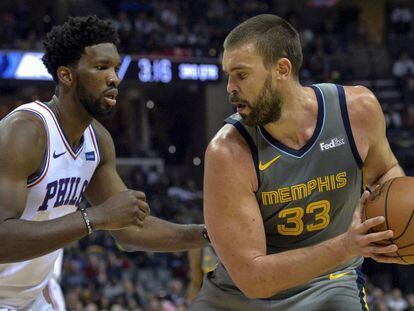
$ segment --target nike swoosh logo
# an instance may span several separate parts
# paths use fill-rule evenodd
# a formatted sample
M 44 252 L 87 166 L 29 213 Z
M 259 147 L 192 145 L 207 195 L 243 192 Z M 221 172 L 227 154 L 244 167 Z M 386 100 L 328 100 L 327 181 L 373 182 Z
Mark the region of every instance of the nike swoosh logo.
M 267 161 L 264 165 L 260 160 L 259 165 L 259 170 L 262 171 L 266 170 L 269 166 L 276 162 L 281 156 L 282 155 L 279 155 L 277 156 L 268 162 Z
M 65 154 L 66 152 L 66 151 L 62 153 L 58 154 L 56 154 L 56 151 L 54 151 L 53 156 L 54 160 L 55 159 Z
M 338 273 L 336 274 L 332 273 L 329 275 L 329 279 L 332 280 L 338 279 L 341 278 L 346 275 L 350 273 L 352 271 L 348 271 L 346 272 Z

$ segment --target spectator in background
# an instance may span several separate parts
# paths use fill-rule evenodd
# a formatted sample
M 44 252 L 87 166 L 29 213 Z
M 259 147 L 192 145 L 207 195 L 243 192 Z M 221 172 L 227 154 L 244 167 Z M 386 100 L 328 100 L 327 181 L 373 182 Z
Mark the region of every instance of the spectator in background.
M 390 15 L 391 29 L 395 34 L 406 34 L 410 32 L 413 19 L 413 14 L 410 8 L 406 6 L 397 6 L 393 8 Z
M 407 106 L 414 105 L 414 71 L 411 71 L 405 75 L 403 82 L 404 86 L 403 91 L 403 96 L 404 102 Z
M 400 55 L 399 59 L 394 62 L 392 70 L 393 75 L 396 81 L 397 85 L 401 92 L 405 92 L 404 91 L 406 87 L 405 79 L 407 75 L 414 73 L 414 62 L 413 60 L 408 53 L 404 51 Z
M 412 293 L 411 293 L 406 296 L 406 297 L 408 305 L 407 310 L 408 311 L 414 311 L 414 294 Z
M 403 298 L 402 293 L 400 289 L 394 288 L 387 296 L 386 298 L 387 304 L 390 309 L 394 311 L 401 311 L 405 310 L 408 306 L 408 305 L 407 301 Z
M 375 309 L 377 307 L 379 311 L 379 306 L 383 306 L 387 307 L 386 298 L 383 290 L 379 288 L 373 288 L 369 293 L 367 296 L 367 301 L 369 306 Z

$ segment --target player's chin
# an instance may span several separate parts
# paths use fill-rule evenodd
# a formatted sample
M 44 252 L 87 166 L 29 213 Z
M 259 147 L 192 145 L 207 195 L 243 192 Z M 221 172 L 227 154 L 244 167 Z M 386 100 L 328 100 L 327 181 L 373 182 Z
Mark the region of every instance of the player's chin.
M 250 109 L 247 107 L 245 107 L 242 111 L 238 111 L 239 115 L 244 119 L 249 119 L 249 117 L 251 113 Z
M 107 119 L 111 119 L 114 115 L 116 111 L 116 108 L 112 106 L 110 107 L 109 107 L 102 111 L 102 118 Z
M 103 103 L 103 104 L 100 105 L 95 114 L 94 117 L 100 119 L 111 119 L 114 115 L 116 111 L 116 107 L 114 106 L 110 106 Z

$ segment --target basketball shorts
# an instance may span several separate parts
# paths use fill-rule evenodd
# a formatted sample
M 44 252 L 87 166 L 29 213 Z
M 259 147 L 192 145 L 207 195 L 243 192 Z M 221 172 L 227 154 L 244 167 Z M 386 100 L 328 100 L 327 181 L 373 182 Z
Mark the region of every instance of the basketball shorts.
M 54 311 L 52 305 L 47 302 L 42 293 L 38 298 L 31 303 L 26 307 L 22 309 L 15 309 L 8 307 L 2 307 L 0 304 L 0 311 Z
M 189 310 L 194 311 L 216 311 L 220 310 L 231 311 L 259 311 L 263 310 L 280 311 L 333 311 L 359 311 L 369 310 L 366 300 L 363 277 L 358 269 L 340 271 L 327 275 L 316 278 L 306 285 L 297 288 L 293 291 L 287 291 L 279 294 L 268 299 L 249 299 L 237 288 L 228 284 L 218 283 L 214 272 L 207 274 L 204 278 L 202 288 L 200 292 L 194 301 L 190 306 Z

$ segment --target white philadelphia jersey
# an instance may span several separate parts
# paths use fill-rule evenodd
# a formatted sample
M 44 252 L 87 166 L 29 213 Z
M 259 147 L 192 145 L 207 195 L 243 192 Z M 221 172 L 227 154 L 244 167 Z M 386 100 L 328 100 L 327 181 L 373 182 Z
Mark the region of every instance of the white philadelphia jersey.
M 37 176 L 31 176 L 27 182 L 27 189 L 28 193 L 26 205 L 21 219 L 33 221 L 43 221 L 58 218 L 75 211 L 82 199 L 82 195 L 91 179 L 94 172 L 100 160 L 97 137 L 91 124 L 85 131 L 81 143 L 75 150 L 71 147 L 62 130 L 56 117 L 50 108 L 43 103 L 37 101 L 19 107 L 10 113 L 7 117 L 19 111 L 25 111 L 36 115 L 43 123 L 47 133 L 47 147 L 41 171 Z M 19 309 L 26 307 L 41 294 L 52 275 L 56 259 L 59 254 L 59 250 L 31 260 L 9 264 L 0 264 L 0 309 L 5 307 Z

